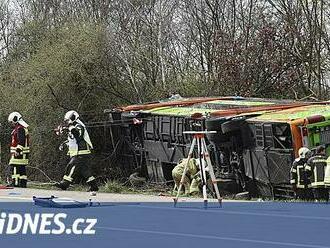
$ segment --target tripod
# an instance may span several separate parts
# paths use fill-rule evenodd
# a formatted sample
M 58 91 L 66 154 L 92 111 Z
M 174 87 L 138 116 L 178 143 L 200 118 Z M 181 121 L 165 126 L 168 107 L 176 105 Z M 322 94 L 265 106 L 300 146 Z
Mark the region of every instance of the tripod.
M 205 140 L 205 134 L 216 133 L 216 131 L 186 131 L 185 134 L 193 134 L 193 140 L 189 152 L 186 164 L 185 164 L 183 173 L 181 178 L 180 183 L 176 197 L 174 199 L 174 207 L 177 204 L 180 192 L 182 188 L 187 171 L 187 169 L 189 162 L 192 159 L 193 153 L 197 143 L 199 166 L 202 183 L 202 189 L 204 202 L 204 206 L 206 209 L 208 204 L 207 193 L 206 171 L 206 167 L 211 178 L 212 182 L 218 201 L 221 207 L 222 200 L 217 184 L 216 179 L 213 168 L 208 151 Z

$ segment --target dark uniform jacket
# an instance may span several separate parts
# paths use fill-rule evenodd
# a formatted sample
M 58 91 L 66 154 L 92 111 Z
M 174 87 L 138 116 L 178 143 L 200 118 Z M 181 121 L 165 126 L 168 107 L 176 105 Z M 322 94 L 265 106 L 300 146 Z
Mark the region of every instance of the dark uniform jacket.
M 298 188 L 306 188 L 310 187 L 310 180 L 309 175 L 306 171 L 305 168 L 307 161 L 305 158 L 297 158 L 293 163 L 293 164 L 290 171 L 290 179 L 291 177 L 290 183 Z
M 312 189 L 313 188 L 324 187 L 325 185 L 324 180 L 326 167 L 327 165 L 327 158 L 325 155 L 321 154 L 317 154 L 309 159 L 307 162 L 306 169 L 306 173 L 310 176 Z

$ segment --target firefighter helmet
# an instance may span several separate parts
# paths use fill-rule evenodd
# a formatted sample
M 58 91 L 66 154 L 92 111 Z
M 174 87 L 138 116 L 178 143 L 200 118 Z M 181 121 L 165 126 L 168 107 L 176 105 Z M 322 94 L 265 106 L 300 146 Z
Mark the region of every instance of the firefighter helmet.
M 69 124 L 73 123 L 74 122 L 79 118 L 79 114 L 76 111 L 72 110 L 70 111 L 69 111 L 65 114 L 64 119 L 64 121 L 68 123 Z
M 13 123 L 17 124 L 16 123 L 22 118 L 22 115 L 18 112 L 13 112 L 9 114 L 8 118 L 8 122 Z
M 26 128 L 29 126 L 23 119 L 21 114 L 18 112 L 13 112 L 9 114 L 8 118 L 8 122 L 9 122 L 16 125 L 17 123 L 21 125 Z
M 311 151 L 307 148 L 305 147 L 301 147 L 298 152 L 299 157 L 302 158 L 307 158 L 311 155 Z

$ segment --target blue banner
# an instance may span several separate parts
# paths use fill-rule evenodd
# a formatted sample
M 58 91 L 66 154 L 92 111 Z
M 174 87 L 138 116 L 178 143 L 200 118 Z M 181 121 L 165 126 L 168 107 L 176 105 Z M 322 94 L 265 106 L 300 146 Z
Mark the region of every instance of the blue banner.
M 202 203 L 178 203 L 175 208 L 172 203 L 101 203 L 79 208 L 60 208 L 35 206 L 33 202 L 0 202 L 0 247 L 11 247 L 15 248 L 26 247 L 44 247 L 48 248 L 57 247 L 96 247 L 154 247 L 158 248 L 167 247 L 205 247 L 209 246 L 224 247 L 298 247 L 321 248 L 330 247 L 330 206 L 326 204 L 297 203 L 255 202 L 228 203 L 224 202 L 221 209 L 216 203 L 209 204 L 208 209 L 204 208 Z

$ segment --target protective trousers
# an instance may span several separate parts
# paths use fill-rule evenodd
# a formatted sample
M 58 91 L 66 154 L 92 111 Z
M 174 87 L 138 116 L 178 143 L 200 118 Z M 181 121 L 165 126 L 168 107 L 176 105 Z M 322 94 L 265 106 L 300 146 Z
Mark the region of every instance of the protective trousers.
M 200 191 L 199 187 L 201 183 L 201 178 L 199 176 L 195 176 L 191 182 L 190 189 L 190 194 L 198 194 Z
M 313 200 L 314 198 L 313 192 L 311 188 L 297 188 L 295 194 L 296 199 L 297 199 L 308 201 Z
M 89 191 L 97 191 L 98 187 L 96 183 L 96 179 L 92 174 L 89 161 L 90 159 L 90 155 L 80 155 L 72 157 L 67 165 L 65 174 L 62 181 L 59 186 L 64 190 L 68 188 L 70 184 L 83 180 L 91 187 Z
M 313 191 L 315 200 L 325 201 L 328 202 L 329 200 L 329 188 L 314 188 Z
M 173 178 L 177 189 L 179 189 L 180 182 L 184 171 L 179 168 L 174 168 L 172 171 L 172 176 Z M 185 192 L 185 194 L 189 194 L 190 192 L 190 180 L 186 175 L 183 179 L 183 184 Z
M 25 165 L 21 165 L 11 164 L 10 167 L 11 165 L 12 182 L 11 186 L 25 188 L 27 187 L 27 182 L 26 167 Z

